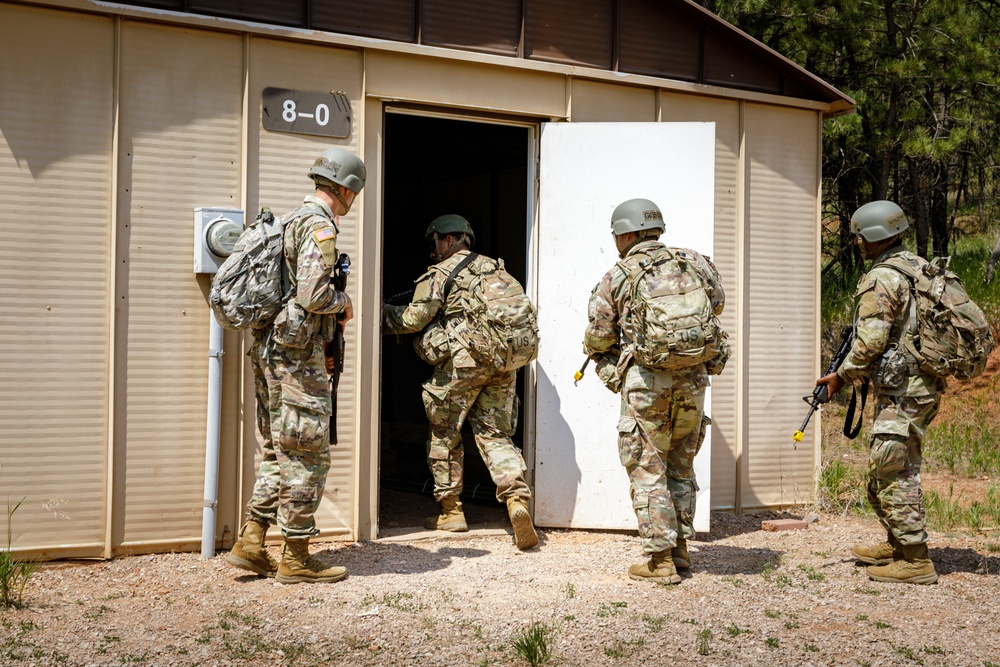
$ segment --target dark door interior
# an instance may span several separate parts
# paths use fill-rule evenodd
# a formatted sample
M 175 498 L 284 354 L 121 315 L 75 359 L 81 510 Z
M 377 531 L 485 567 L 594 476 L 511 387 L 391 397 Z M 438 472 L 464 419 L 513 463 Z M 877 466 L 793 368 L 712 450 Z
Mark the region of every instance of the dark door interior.
M 385 299 L 412 288 L 414 280 L 431 265 L 430 247 L 423 236 L 431 219 L 446 213 L 458 213 L 470 221 L 476 236 L 475 251 L 504 260 L 507 270 L 524 284 L 526 275 L 528 219 L 528 128 L 399 113 L 385 114 L 384 196 L 383 294 Z M 412 348 L 413 335 L 384 337 L 381 362 L 379 505 L 379 532 L 422 526 L 423 518 L 438 511 L 432 495 L 433 484 L 426 462 L 427 421 L 421 398 L 421 386 L 432 369 L 418 358 Z M 496 501 L 494 485 L 476 447 L 468 423 L 463 428 L 465 463 L 463 502 L 470 527 L 506 520 L 506 510 Z M 519 419 L 514 445 L 523 446 L 523 426 Z M 523 401 L 523 372 L 518 381 L 518 397 Z

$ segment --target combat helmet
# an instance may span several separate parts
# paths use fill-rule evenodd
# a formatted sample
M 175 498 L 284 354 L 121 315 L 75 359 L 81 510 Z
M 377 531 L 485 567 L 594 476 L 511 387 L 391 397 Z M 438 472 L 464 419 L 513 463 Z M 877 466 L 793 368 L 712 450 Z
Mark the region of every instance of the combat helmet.
M 617 236 L 630 232 L 641 232 L 658 229 L 662 232 L 665 231 L 665 224 L 661 210 L 655 203 L 647 199 L 636 198 L 628 200 L 618 205 L 611 216 L 611 226 L 613 233 Z
M 435 234 L 440 237 L 449 234 L 466 234 L 468 237 L 468 241 L 470 248 L 475 242 L 475 235 L 468 221 L 460 215 L 454 214 L 446 214 L 438 217 L 431 221 L 426 231 L 425 238 L 429 241 L 435 238 Z
M 343 148 L 335 147 L 325 151 L 317 157 L 308 173 L 309 177 L 319 185 L 330 183 L 343 186 L 358 194 L 365 185 L 366 175 L 366 168 L 363 161 L 357 156 Z
M 909 225 L 906 215 L 898 205 L 888 200 L 878 200 L 866 204 L 857 209 L 851 218 L 850 228 L 851 234 L 860 234 L 867 242 L 878 242 L 898 235 L 908 229 Z

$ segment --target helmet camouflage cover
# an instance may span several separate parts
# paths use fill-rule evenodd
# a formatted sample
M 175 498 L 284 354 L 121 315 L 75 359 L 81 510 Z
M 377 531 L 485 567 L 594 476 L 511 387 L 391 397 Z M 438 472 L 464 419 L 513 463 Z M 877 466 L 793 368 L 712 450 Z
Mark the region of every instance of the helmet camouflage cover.
M 425 239 L 430 240 L 433 238 L 435 233 L 439 236 L 443 236 L 447 234 L 468 234 L 470 246 L 475 243 L 475 235 L 468 221 L 460 215 L 454 214 L 446 214 L 433 219 L 426 230 Z

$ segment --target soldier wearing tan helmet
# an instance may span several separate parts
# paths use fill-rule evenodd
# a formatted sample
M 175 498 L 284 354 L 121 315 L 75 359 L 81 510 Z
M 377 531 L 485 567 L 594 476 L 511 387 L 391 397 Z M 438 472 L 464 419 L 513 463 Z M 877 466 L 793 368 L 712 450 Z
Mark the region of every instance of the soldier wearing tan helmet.
M 472 283 L 479 277 L 494 280 L 502 274 L 506 280 L 513 280 L 503 270 L 502 261 L 470 253 L 476 237 L 467 220 L 460 215 L 449 214 L 434 218 L 425 233 L 435 262 L 417 281 L 411 302 L 404 306 L 383 305 L 382 326 L 384 334 L 422 333 L 415 341 L 415 349 L 422 359 L 433 366 L 431 376 L 423 386 L 423 400 L 429 423 L 427 460 L 434 482 L 434 498 L 441 503 L 440 514 L 427 518 L 425 528 L 463 533 L 468 527 L 460 499 L 463 490 L 464 454 L 460 431 L 466 417 L 470 420 L 478 449 L 497 487 L 496 498 L 507 506 L 517 548 L 524 550 L 536 546 L 538 539 L 528 509 L 531 492 L 524 475 L 526 468 L 521 452 L 512 442 L 517 420 L 516 371 L 497 367 L 473 356 L 465 331 L 465 311 L 476 306 Z
M 906 349 L 913 343 L 914 332 L 907 322 L 911 295 L 910 283 L 903 270 L 921 271 L 928 261 L 904 249 L 901 237 L 910 225 L 902 209 L 891 201 L 877 200 L 860 207 L 851 218 L 851 228 L 864 259 L 874 263 L 858 284 L 854 344 L 838 371 L 818 379 L 817 384 L 826 384 L 830 397 L 846 383 L 873 382 L 876 397 L 869 460 L 867 495 L 886 533 L 886 541 L 870 545 L 855 545 L 851 552 L 859 562 L 868 564 L 867 575 L 875 581 L 933 584 L 939 578 L 928 553 L 925 511 L 920 484 L 921 449 L 923 436 L 937 412 L 945 381 L 922 370 Z
M 676 570 L 692 566 L 686 542 L 695 536 L 693 524 L 697 487 L 693 465 L 711 420 L 704 414 L 705 391 L 711 374 L 721 373 L 729 354 L 724 335 L 715 318 L 724 308 L 725 296 L 718 273 L 708 258 L 690 249 L 668 248 L 658 240 L 666 225 L 658 205 L 647 199 L 631 199 L 620 204 L 612 213 L 611 228 L 621 261 L 609 270 L 591 292 L 583 347 L 586 355 L 596 363 L 596 373 L 610 390 L 621 395 L 621 417 L 618 423 L 618 446 L 621 460 L 628 474 L 642 548 L 650 560 L 629 567 L 629 577 L 668 585 L 682 581 Z M 658 313 L 648 321 L 639 317 L 640 312 Z M 658 319 L 663 339 L 654 333 Z
M 346 568 L 327 565 L 309 555 L 309 539 L 318 533 L 313 516 L 321 500 L 330 463 L 330 422 L 332 402 L 324 345 L 333 338 L 334 327 L 345 325 L 354 315 L 350 297 L 334 285 L 331 278 L 337 257 L 338 217 L 347 214 L 365 183 L 366 169 L 361 159 L 343 148 L 331 148 L 318 155 L 308 173 L 316 188 L 301 205 L 284 216 L 284 253 L 288 292 L 281 310 L 271 325 L 256 330 L 250 353 L 254 374 L 258 424 L 263 440 L 263 457 L 239 538 L 226 559 L 236 567 L 286 583 L 335 582 L 347 576 Z M 284 538 L 280 564 L 266 551 L 263 543 L 269 526 L 277 524 Z

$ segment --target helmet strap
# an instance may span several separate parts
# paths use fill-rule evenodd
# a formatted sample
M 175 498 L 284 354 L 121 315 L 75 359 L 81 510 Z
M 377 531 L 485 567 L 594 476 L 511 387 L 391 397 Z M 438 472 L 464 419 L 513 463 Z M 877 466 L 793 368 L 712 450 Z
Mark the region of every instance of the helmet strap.
M 334 195 L 340 202 L 343 205 L 345 214 L 350 210 L 350 206 L 340 191 L 340 187 L 335 184 L 330 187 L 330 189 Z

